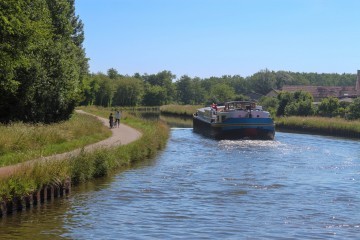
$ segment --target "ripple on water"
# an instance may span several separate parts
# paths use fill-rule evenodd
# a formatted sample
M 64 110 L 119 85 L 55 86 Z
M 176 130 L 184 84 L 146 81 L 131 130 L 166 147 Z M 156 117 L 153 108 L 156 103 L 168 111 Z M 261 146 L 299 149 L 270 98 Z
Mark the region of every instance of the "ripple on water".
M 122 173 L 106 181 L 94 184 L 90 189 L 77 191 L 75 187 L 72 194 L 65 207 L 52 214 L 44 212 L 41 216 L 29 215 L 28 219 L 21 217 L 1 226 L 0 233 L 6 228 L 21 239 L 28 237 L 29 225 L 33 231 L 41 232 L 45 239 L 54 239 L 54 234 L 63 232 L 62 237 L 72 239 L 245 239 L 327 239 L 335 236 L 341 239 L 357 239 L 360 228 L 360 143 L 356 141 L 301 134 L 277 133 L 275 141 L 242 140 L 236 141 L 217 141 L 194 134 L 191 129 L 172 129 L 168 144 L 157 158 L 134 169 Z

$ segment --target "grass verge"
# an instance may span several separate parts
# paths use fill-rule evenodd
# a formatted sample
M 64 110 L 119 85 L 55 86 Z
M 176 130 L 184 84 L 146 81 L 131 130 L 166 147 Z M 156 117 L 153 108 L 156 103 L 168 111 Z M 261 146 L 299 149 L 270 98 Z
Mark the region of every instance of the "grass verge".
M 83 114 L 75 113 L 69 121 L 53 124 L 46 125 L 44 124 L 34 124 L 16 123 L 9 125 L 0 125 L 0 167 L 19 163 L 45 156 L 61 153 L 80 148 L 91 143 L 97 142 L 110 136 L 111 136 L 111 131 L 98 121 L 95 121 L 95 117 Z

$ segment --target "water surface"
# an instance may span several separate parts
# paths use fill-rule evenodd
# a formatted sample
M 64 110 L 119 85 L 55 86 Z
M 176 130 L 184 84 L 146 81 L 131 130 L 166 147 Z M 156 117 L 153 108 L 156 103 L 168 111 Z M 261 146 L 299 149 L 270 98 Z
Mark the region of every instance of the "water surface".
M 102 179 L 76 187 L 69 198 L 57 200 L 51 204 L 0 220 L 0 237 L 14 239 L 34 238 L 39 239 L 247 239 L 357 239 L 360 231 L 360 141 L 330 137 L 278 132 L 274 141 L 256 141 L 250 140 L 228 141 L 218 141 L 206 138 L 194 133 L 191 128 L 173 128 L 167 147 L 157 158 L 143 163 L 135 168 L 108 178 Z

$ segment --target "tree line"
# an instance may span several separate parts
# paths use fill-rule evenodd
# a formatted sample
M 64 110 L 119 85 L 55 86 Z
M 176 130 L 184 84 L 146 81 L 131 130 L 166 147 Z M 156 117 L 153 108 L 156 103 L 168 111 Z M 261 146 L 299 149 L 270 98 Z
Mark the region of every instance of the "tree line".
M 313 104 L 314 100 L 310 93 L 299 91 L 294 93 L 282 92 L 276 97 L 266 97 L 265 95 L 273 89 L 280 89 L 284 85 L 310 85 L 355 86 L 356 74 L 328 74 L 306 73 L 295 73 L 291 72 L 262 70 L 249 77 L 245 78 L 240 75 L 204 78 L 194 78 L 184 75 L 178 79 L 169 71 L 163 71 L 156 74 L 147 74 L 141 75 L 137 73 L 132 76 L 120 75 L 116 69 L 112 68 L 105 73 L 90 74 L 86 81 L 83 100 L 81 104 L 88 105 L 98 105 L 106 107 L 113 106 L 159 106 L 172 103 L 197 105 L 202 104 L 220 103 L 231 100 L 250 100 L 253 93 L 260 97 L 260 104 L 272 113 L 272 116 L 309 116 L 342 117 L 350 119 L 360 118 L 360 99 L 356 99 L 353 103 L 341 102 L 336 98 L 325 98 L 317 105 Z
M 267 97 L 265 96 L 260 99 L 260 103 L 264 108 L 270 112 L 272 116 L 311 116 L 334 117 L 338 117 L 345 118 L 351 120 L 360 119 L 360 97 L 357 98 L 352 102 L 341 101 L 337 98 L 333 97 L 329 97 L 322 99 L 322 101 L 316 105 L 314 103 L 313 97 L 310 93 L 302 91 L 297 91 L 292 93 L 290 92 L 281 92 L 275 97 Z
M 328 85 L 339 86 L 355 86 L 356 78 L 356 74 L 328 74 L 306 73 L 299 73 L 280 71 L 276 72 L 267 70 L 262 70 L 248 77 L 243 77 L 239 75 L 226 75 L 219 77 L 201 78 L 184 75 L 177 79 L 175 75 L 165 70 L 156 74 L 142 74 L 137 73 L 132 76 L 122 75 L 115 69 L 111 67 L 106 74 L 102 73 L 92 74 L 87 77 L 84 89 L 84 98 L 81 104 L 90 105 L 92 104 L 104 106 L 134 106 L 138 105 L 149 106 L 157 106 L 171 103 L 186 104 L 208 104 L 214 102 L 218 103 L 230 100 L 242 100 L 251 98 L 251 94 L 256 94 L 263 97 L 273 89 L 280 89 L 285 85 L 315 85 L 324 86 Z

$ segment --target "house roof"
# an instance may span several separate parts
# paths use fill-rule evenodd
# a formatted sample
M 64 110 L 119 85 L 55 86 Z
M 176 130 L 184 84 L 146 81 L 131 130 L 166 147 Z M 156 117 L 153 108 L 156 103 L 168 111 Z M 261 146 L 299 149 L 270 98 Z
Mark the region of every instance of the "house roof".
M 284 91 L 288 92 L 303 91 L 309 92 L 315 98 L 319 98 L 334 97 L 338 98 L 351 97 L 355 97 L 359 96 L 359 94 L 356 90 L 354 86 L 310 86 L 300 85 L 294 86 L 284 85 L 281 90 Z

